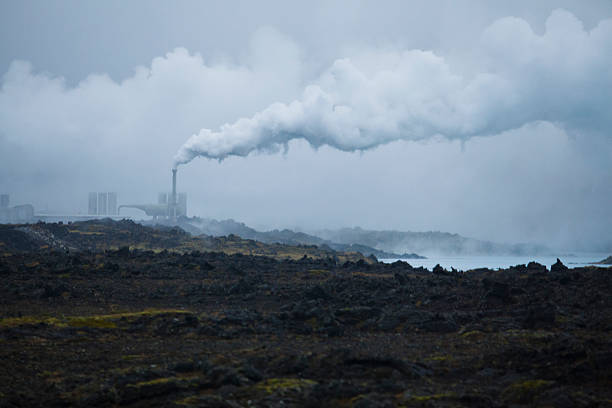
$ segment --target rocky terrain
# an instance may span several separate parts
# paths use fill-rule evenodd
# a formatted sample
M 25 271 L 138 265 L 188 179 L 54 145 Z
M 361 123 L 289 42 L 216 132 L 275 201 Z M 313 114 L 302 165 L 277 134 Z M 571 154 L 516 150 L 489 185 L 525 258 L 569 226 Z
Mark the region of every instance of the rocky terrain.
M 358 255 L 318 252 L 321 248 L 272 246 L 234 238 L 194 238 L 176 228 L 154 229 L 127 222 L 91 222 L 0 227 L 0 406 L 263 407 L 432 407 L 509 407 L 513 406 L 612 407 L 612 276 L 609 269 L 596 267 L 568 269 L 559 262 L 549 269 L 534 262 L 499 271 L 483 270 L 462 271 L 414 268 L 404 261 L 386 265 Z
M 542 245 L 532 244 L 505 244 L 465 237 L 458 234 L 437 231 L 421 232 L 385 230 L 368 230 L 357 227 L 353 228 L 344 228 L 336 230 L 321 230 L 313 233 L 319 237 L 341 244 L 353 243 L 376 248 L 390 252 L 402 253 L 408 250 L 421 254 L 470 255 L 488 255 L 504 256 L 545 255 L 552 253 L 550 249 Z
M 336 251 L 323 246 L 299 244 L 264 243 L 231 234 L 227 236 L 217 237 L 203 235 L 195 236 L 178 227 L 159 225 L 148 227 L 129 220 L 116 221 L 106 219 L 102 220 L 67 223 L 42 223 L 23 225 L 0 225 L 0 252 L 5 251 L 23 250 L 30 251 L 56 249 L 75 251 L 95 251 L 114 250 L 124 246 L 130 249 L 139 249 L 157 251 L 166 250 L 183 253 L 193 251 L 216 251 L 228 254 L 239 254 L 272 257 L 276 259 L 299 259 L 305 256 L 312 258 L 333 258 L 336 262 L 357 261 L 362 260 L 368 263 L 376 262 L 375 258 L 367 257 L 356 251 Z
M 390 252 L 373 246 L 369 246 L 355 242 L 344 242 L 340 243 L 325 239 L 320 238 L 314 235 L 294 231 L 287 229 L 282 230 L 258 231 L 240 222 L 237 222 L 231 219 L 219 221 L 214 219 L 194 217 L 180 217 L 178 221 L 180 227 L 196 236 L 202 234 L 215 237 L 220 237 L 230 235 L 235 235 L 245 239 L 249 239 L 270 244 L 279 243 L 289 245 L 314 245 L 324 248 L 344 252 L 359 252 L 366 256 L 374 256 L 379 259 L 423 259 L 426 258 L 415 253 L 402 252 L 398 253 Z M 147 225 L 154 226 L 152 222 Z
M 465 237 L 458 234 L 437 231 L 421 232 L 386 230 L 367 230 L 359 227 L 330 230 L 317 230 L 306 233 L 287 229 L 281 230 L 259 231 L 244 224 L 231 219 L 218 221 L 214 219 L 194 217 L 181 217 L 179 224 L 182 228 L 196 236 L 202 234 L 215 237 L 226 236 L 231 234 L 265 243 L 280 243 L 290 245 L 314 245 L 330 248 L 337 251 L 358 251 L 367 256 L 373 255 L 379 259 L 424 259 L 423 254 L 444 254 L 448 256 L 506 256 L 549 255 L 554 251 L 542 245 L 532 244 L 505 244 Z M 155 226 L 151 221 L 146 225 Z
M 601 261 L 596 263 L 596 264 L 607 265 L 612 265 L 612 256 L 610 256 L 605 259 Z

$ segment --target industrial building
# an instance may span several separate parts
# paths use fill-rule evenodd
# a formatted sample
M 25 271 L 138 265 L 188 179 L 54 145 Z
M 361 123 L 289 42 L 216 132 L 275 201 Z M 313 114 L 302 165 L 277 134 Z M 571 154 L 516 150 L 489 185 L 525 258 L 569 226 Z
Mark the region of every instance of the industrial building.
M 107 195 L 107 207 L 108 215 L 117 215 L 117 209 L 118 211 L 117 202 L 117 193 L 113 192 L 108 192 Z
M 32 205 L 28 204 L 9 207 L 10 201 L 10 196 L 7 194 L 0 194 L 0 223 L 23 223 L 32 222 L 34 219 L 34 209 Z
M 117 192 L 90 192 L 88 197 L 88 215 L 106 215 L 113 216 L 117 215 Z
M 187 216 L 187 193 L 176 193 L 176 169 L 172 169 L 172 192 L 168 193 L 158 193 L 158 204 L 135 204 L 119 205 L 119 213 L 122 208 L 134 208 L 144 211 L 146 215 L 153 217 L 154 220 L 167 220 L 176 221 L 176 218 L 182 216 Z
M 9 207 L 11 197 L 7 194 L 0 194 L 0 223 L 24 223 L 42 221 L 48 222 L 71 221 L 78 221 L 102 218 L 126 218 L 119 214 L 121 208 L 134 208 L 144 211 L 146 215 L 151 216 L 155 220 L 166 220 L 174 223 L 178 217 L 187 216 L 187 193 L 176 193 L 176 169 L 173 169 L 172 178 L 172 191 L 168 193 L 159 193 L 157 204 L 128 204 L 118 206 L 116 192 L 89 192 L 88 197 L 88 207 L 87 214 L 74 213 L 68 214 L 39 213 L 35 215 L 33 206 L 29 204 Z
M 176 207 L 176 216 L 187 216 L 187 193 L 178 193 L 177 196 L 178 197 Z M 167 200 L 170 196 L 170 201 L 172 196 L 171 193 L 158 193 L 158 204 L 166 208 L 170 208 L 172 202 Z M 167 213 L 170 215 L 170 212 Z
M 88 196 L 88 209 L 87 214 L 75 213 L 55 213 L 41 212 L 35 213 L 34 207 L 30 204 L 19 205 L 10 207 L 10 198 L 9 194 L 0 194 L 0 223 L 31 223 L 40 221 L 47 222 L 61 222 L 80 221 L 103 218 L 114 218 L 112 219 L 126 218 L 126 216 L 118 216 L 117 196 L 117 192 L 91 192 Z
M 89 193 L 88 206 L 88 214 L 91 215 L 97 215 L 97 193 L 95 192 L 91 192 Z

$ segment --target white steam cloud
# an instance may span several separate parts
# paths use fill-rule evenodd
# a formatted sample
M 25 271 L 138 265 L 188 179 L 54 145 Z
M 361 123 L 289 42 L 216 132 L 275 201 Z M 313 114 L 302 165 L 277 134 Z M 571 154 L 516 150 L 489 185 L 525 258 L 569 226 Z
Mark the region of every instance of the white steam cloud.
M 588 32 L 576 17 L 567 11 L 557 10 L 547 19 L 544 33 L 539 35 L 522 19 L 509 17 L 498 20 L 485 31 L 471 58 L 472 64 L 450 62 L 432 52 L 419 50 L 374 52 L 337 60 L 316 81 L 305 88 L 300 99 L 287 103 L 274 103 L 251 117 L 223 125 L 218 130 L 204 129 L 187 140 L 175 157 L 175 166 L 187 163 L 198 156 L 222 160 L 229 156 L 245 156 L 254 151 L 276 151 L 286 146 L 291 139 L 304 139 L 314 147 L 326 145 L 345 151 L 365 150 L 397 140 L 419 140 L 441 135 L 451 139 L 466 139 L 472 136 L 494 134 L 538 121 L 554 122 L 569 130 L 590 133 L 611 133 L 612 112 L 609 100 L 612 94 L 612 19 L 604 20 Z

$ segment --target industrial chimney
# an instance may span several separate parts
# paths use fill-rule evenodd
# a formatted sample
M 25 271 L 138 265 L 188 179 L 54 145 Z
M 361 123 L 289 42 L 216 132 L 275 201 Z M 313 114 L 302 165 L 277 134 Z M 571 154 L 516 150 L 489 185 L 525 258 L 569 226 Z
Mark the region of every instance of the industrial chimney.
M 176 207 L 177 203 L 176 186 L 176 177 L 177 169 L 173 167 L 172 172 L 173 174 L 172 179 L 172 190 L 171 205 L 171 209 L 170 207 L 171 212 L 170 214 L 173 220 L 176 220 Z

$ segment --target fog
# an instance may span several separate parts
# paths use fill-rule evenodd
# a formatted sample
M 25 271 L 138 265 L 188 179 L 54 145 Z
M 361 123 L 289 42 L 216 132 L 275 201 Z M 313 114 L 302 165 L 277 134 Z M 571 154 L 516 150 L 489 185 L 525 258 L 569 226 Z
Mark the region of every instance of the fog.
M 440 230 L 500 242 L 537 242 L 565 250 L 612 250 L 612 110 L 608 101 L 612 95 L 612 5 L 608 2 L 515 2 L 507 6 L 475 1 L 459 5 L 453 2 L 318 2 L 299 6 L 276 2 L 252 3 L 185 3 L 172 7 L 159 3 L 104 4 L 28 2 L 0 5 L 0 72 L 0 190 L 10 193 L 12 203 L 33 203 L 38 211 L 86 212 L 87 191 L 118 191 L 120 204 L 156 202 L 157 191 L 168 191 L 174 156 L 191 135 L 216 135 L 214 147 L 205 143 L 210 137 L 196 138 L 184 163 L 198 155 L 225 160 L 198 158 L 178 169 L 178 190 L 188 192 L 188 213 L 213 218 L 234 218 L 261 229 L 290 227 L 309 230 L 349 226 L 416 231 Z M 289 123 L 275 109 L 308 105 L 309 92 L 317 87 L 329 105 L 316 104 L 307 119 Z M 253 124 L 246 142 L 220 130 L 236 125 L 241 118 Z M 324 113 L 341 104 L 351 110 L 351 116 L 324 122 Z M 256 119 L 272 109 L 271 119 L 261 125 Z M 348 139 L 346 129 L 367 129 Z

